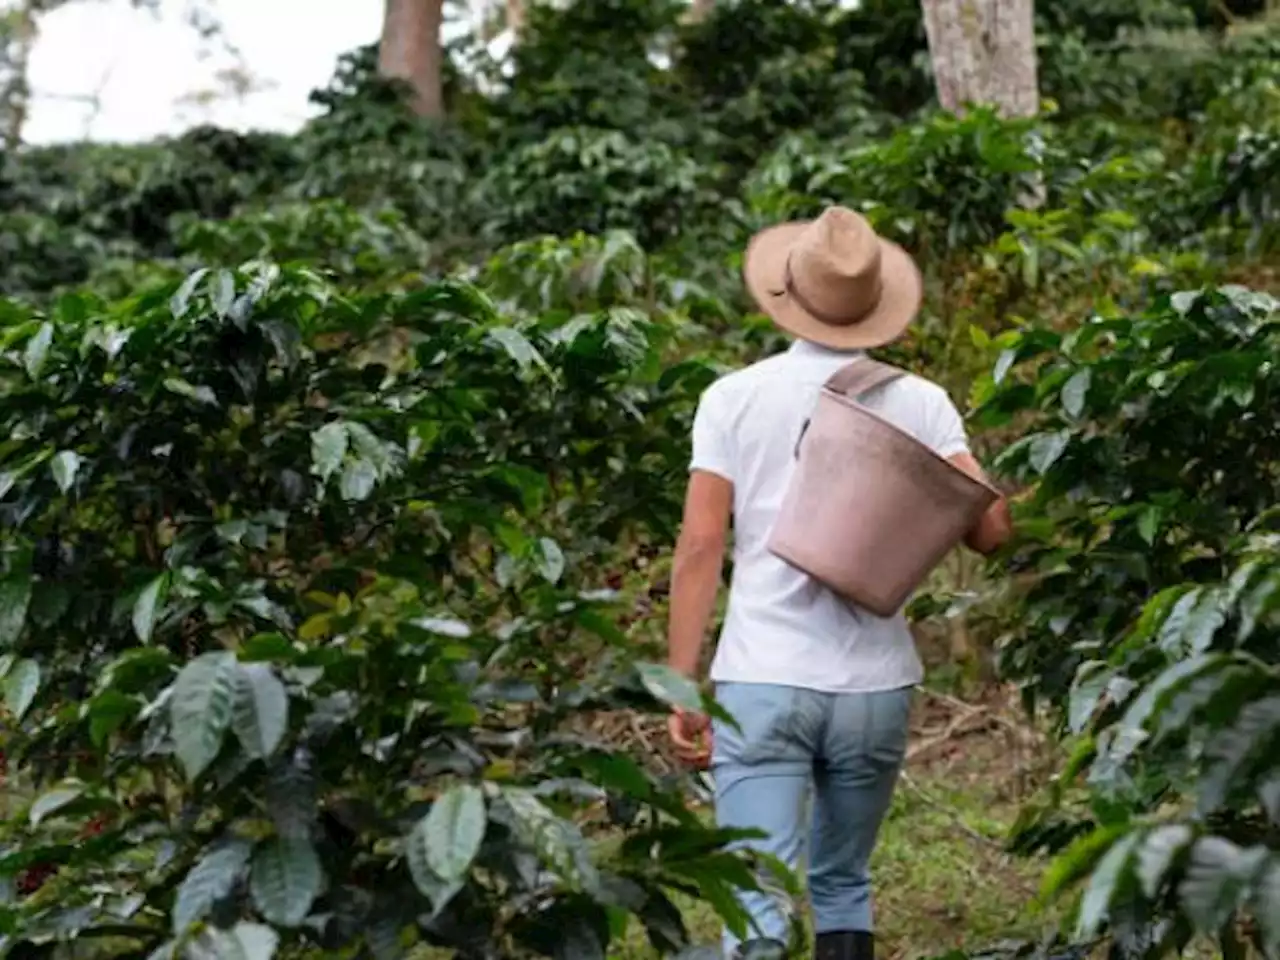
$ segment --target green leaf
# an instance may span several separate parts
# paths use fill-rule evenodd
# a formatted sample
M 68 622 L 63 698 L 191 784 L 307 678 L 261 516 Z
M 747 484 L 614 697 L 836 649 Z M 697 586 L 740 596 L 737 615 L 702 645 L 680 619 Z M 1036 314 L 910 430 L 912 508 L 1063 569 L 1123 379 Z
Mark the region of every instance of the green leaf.
M 529 340 L 519 331 L 512 327 L 495 327 L 488 332 L 488 338 L 517 363 L 522 373 L 526 373 L 535 366 L 548 370 L 549 368 L 544 358 Z
M 345 501 L 354 502 L 367 500 L 374 490 L 378 477 L 376 467 L 365 459 L 352 459 L 345 462 L 340 480 L 340 495 Z
M 1186 914 L 1201 932 L 1211 934 L 1217 931 L 1239 907 L 1254 877 L 1266 860 L 1268 853 L 1265 848 L 1246 849 L 1220 837 L 1201 837 L 1193 846 L 1185 874 L 1179 887 L 1179 895 Z
M 51 461 L 50 467 L 53 478 L 60 491 L 65 495 L 74 483 L 79 471 L 81 459 L 76 452 L 68 450 L 63 450 L 56 454 Z
M 177 395 L 185 397 L 206 405 L 215 407 L 219 405 L 217 397 L 210 387 L 202 385 L 194 385 L 180 378 L 168 378 L 162 382 L 165 389 Z
M 1270 863 L 1261 871 L 1255 883 L 1250 903 L 1251 910 L 1258 922 L 1264 947 L 1271 956 L 1280 955 L 1280 858 L 1273 856 Z
M 227 652 L 204 653 L 188 663 L 178 675 L 169 705 L 175 753 L 188 779 L 193 782 L 204 772 L 220 751 L 225 733 L 232 720 L 237 687 L 238 665 L 234 654 Z
M 1225 622 L 1224 595 L 1221 590 L 1208 587 L 1197 587 L 1183 595 L 1172 608 L 1159 633 L 1159 643 L 1162 649 L 1169 653 L 1179 655 L 1204 653 L 1212 644 L 1215 635 Z
M 262 845 L 253 857 L 250 888 L 254 903 L 264 919 L 277 926 L 298 927 L 307 916 L 315 899 L 323 889 L 324 877 L 319 858 L 310 840 L 303 838 L 277 838 Z
M 1070 440 L 1070 432 L 1065 430 L 1060 432 L 1039 434 L 1030 440 L 1028 451 L 1028 463 L 1038 474 L 1043 475 L 1059 460 L 1068 447 Z
M 1076 936 L 1086 939 L 1096 936 L 1107 918 L 1111 904 L 1124 883 L 1134 849 L 1142 836 L 1138 833 L 1131 833 L 1114 844 L 1098 864 L 1091 877 L 1081 903 Z
M 1176 858 L 1187 848 L 1193 837 L 1191 829 L 1184 825 L 1177 824 L 1158 827 L 1147 833 L 1137 852 L 1137 873 L 1144 895 L 1149 899 L 1154 900 Z
M 1107 826 L 1102 826 L 1073 840 L 1066 849 L 1053 860 L 1042 879 L 1040 895 L 1046 901 L 1063 893 L 1092 872 L 1101 859 L 1128 830 L 1126 824 L 1114 824 Z
M 1237 644 L 1243 644 L 1251 638 L 1255 630 L 1272 604 L 1273 598 L 1280 597 L 1280 575 L 1272 574 L 1249 586 L 1248 591 L 1243 591 L 1239 601 L 1239 622 L 1236 639 Z
M 138 595 L 132 609 L 132 625 L 135 633 L 142 644 L 150 644 L 159 611 L 163 605 L 170 585 L 170 574 L 166 572 L 151 580 Z
M 1130 632 L 1134 642 L 1151 640 L 1163 625 L 1181 598 L 1193 588 L 1185 583 L 1162 589 L 1147 601 Z
M 229 270 L 219 270 L 216 276 L 216 284 L 213 305 L 216 312 L 220 318 L 226 317 L 232 306 L 235 296 L 235 277 Z
M 8 648 L 17 643 L 25 626 L 32 594 L 32 582 L 29 576 L 19 573 L 0 581 L 0 648 Z
M 1187 315 L 1193 308 L 1203 295 L 1202 291 L 1180 291 L 1173 294 L 1170 299 L 1170 304 L 1174 311 L 1183 316 Z
M 453 787 L 436 800 L 421 824 L 427 862 L 435 874 L 446 881 L 455 881 L 464 878 L 479 851 L 486 832 L 487 812 L 483 793 L 478 786 L 465 784 Z
M 1079 417 L 1084 409 L 1086 397 L 1091 383 L 1092 373 L 1091 369 L 1086 367 L 1076 372 L 1063 387 L 1061 393 L 1061 400 L 1064 410 L 1070 417 L 1075 418 Z
M 203 930 L 199 936 L 186 947 L 185 960 L 272 960 L 279 945 L 279 938 L 275 931 L 265 925 L 244 921 L 240 921 L 228 931 L 214 927 Z
M 340 422 L 331 422 L 314 431 L 311 437 L 312 473 L 325 482 L 340 468 L 347 453 L 350 438 L 346 426 Z
M 649 662 L 636 663 L 636 669 L 643 684 L 648 692 L 657 699 L 671 706 L 699 713 L 704 708 L 698 686 L 692 679 L 666 665 Z
M 181 936 L 196 922 L 206 917 L 215 903 L 229 894 L 248 866 L 251 849 L 249 845 L 241 841 L 232 841 L 206 854 L 187 874 L 177 892 L 172 915 L 174 936 Z
M 50 322 L 44 322 L 27 343 L 23 354 L 23 366 L 31 380 L 38 381 L 44 368 L 52 344 L 54 329 Z
M 415 826 L 407 838 L 405 851 L 410 873 L 416 887 L 431 903 L 435 914 L 439 914 L 464 886 L 462 879 L 446 880 L 435 873 L 430 864 L 429 847 L 430 843 L 426 831 L 426 819 L 422 818 Z
M 1147 505 L 1140 514 L 1137 525 L 1139 535 L 1149 545 L 1153 545 L 1157 535 L 1163 511 L 1159 506 Z
M 460 620 L 444 617 L 423 617 L 412 621 L 413 626 L 433 634 L 460 639 L 465 639 L 472 636 L 472 630 L 470 626 Z
M 31 806 L 28 813 L 29 821 L 32 827 L 38 827 L 41 821 L 79 798 L 84 792 L 84 784 L 75 784 L 56 788 L 43 793 Z
M 1089 722 L 1114 675 L 1101 661 L 1089 661 L 1081 666 L 1070 691 L 1068 708 L 1069 728 L 1074 735 L 1082 732 Z
M 597 917 L 579 907 L 572 913 L 556 918 L 555 933 L 555 960 L 608 960 L 603 940 L 608 934 L 607 916 L 602 906 L 592 905 L 602 921 L 597 926 Z M 785 955 L 779 954 L 777 960 L 786 960 Z M 742 956 L 745 960 L 747 954 L 743 951 Z
M 1236 780 L 1251 765 L 1250 761 L 1272 748 L 1280 728 L 1280 696 L 1272 696 L 1245 704 L 1231 726 L 1214 734 L 1203 751 L 1207 765 L 1198 782 L 1198 806 L 1201 814 L 1207 815 L 1220 809 L 1226 804 Z
M 271 765 L 265 788 L 266 805 L 277 834 L 285 838 L 309 838 L 318 812 L 318 785 L 305 750 L 297 750 L 280 755 Z
M 124 723 L 138 712 L 139 704 L 135 698 L 126 695 L 117 690 L 108 689 L 99 694 L 90 702 L 88 712 L 90 728 L 90 737 L 95 746 L 101 747 Z
M 1147 737 L 1145 727 L 1152 714 L 1162 707 L 1173 692 L 1199 675 L 1224 669 L 1230 665 L 1230 661 L 1218 655 L 1199 655 L 1186 660 L 1177 661 L 1144 687 L 1136 699 L 1132 701 L 1114 728 L 1116 732 L 1109 751 L 1110 760 L 1118 765 L 1128 759 Z
M 553 540 L 544 537 L 538 541 L 537 554 L 537 568 L 540 575 L 550 583 L 558 583 L 565 571 L 566 563 L 565 557 L 558 544 Z
M 190 300 L 196 288 L 200 282 L 209 272 L 208 268 L 199 268 L 187 276 L 174 294 L 170 300 L 170 308 L 175 318 L 180 320 L 185 315 L 189 307 Z
M 1017 351 L 1014 349 L 1005 349 L 999 356 L 993 369 L 992 377 L 995 384 L 1000 384 L 1005 378 L 1017 359 Z
M 515 787 L 504 787 L 501 795 L 512 815 L 513 826 L 519 839 L 533 849 L 543 863 L 562 878 L 572 889 L 590 891 L 599 889 L 600 879 L 597 871 L 590 859 L 588 846 L 577 826 L 557 815 L 529 790 Z
M 405 960 L 407 953 L 402 941 L 402 923 L 398 923 L 395 914 L 383 913 L 372 918 L 365 928 L 363 936 L 364 941 L 373 960 Z
M 24 659 L 18 661 L 10 670 L 4 680 L 4 697 L 6 705 L 17 720 L 22 719 L 34 701 L 40 689 L 41 673 L 39 665 L 34 660 Z
M 236 665 L 236 695 L 233 716 L 233 729 L 245 753 L 252 758 L 266 758 L 274 753 L 284 738 L 288 727 L 289 703 L 287 689 L 269 665 L 257 663 Z

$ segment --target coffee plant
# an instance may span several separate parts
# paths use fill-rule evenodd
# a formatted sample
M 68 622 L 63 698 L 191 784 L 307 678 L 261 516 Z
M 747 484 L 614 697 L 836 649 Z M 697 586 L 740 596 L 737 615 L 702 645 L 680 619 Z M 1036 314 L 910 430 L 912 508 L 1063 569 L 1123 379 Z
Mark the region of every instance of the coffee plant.
M 0 952 L 25 957 L 559 957 L 710 956 L 708 919 L 746 931 L 734 891 L 790 877 L 738 853 L 741 836 L 708 828 L 695 780 L 662 755 L 662 716 L 670 702 L 716 711 L 701 689 L 657 667 L 695 400 L 715 376 L 785 347 L 785 338 L 751 308 L 740 283 L 742 249 L 754 229 L 839 203 L 860 209 L 920 260 L 927 293 L 918 323 L 882 356 L 937 380 L 970 415 L 974 449 L 1014 491 L 1020 538 L 986 568 L 963 558 L 937 575 L 912 609 L 969 639 L 942 652 L 961 677 L 999 674 L 1064 750 L 1063 766 L 1028 801 L 1008 840 L 1013 853 L 1049 857 L 1042 898 L 1060 912 L 1009 919 L 1009 936 L 973 957 L 1158 957 L 1210 943 L 1226 957 L 1279 957 L 1277 706 L 1277 253 L 1279 30 L 1261 0 L 1036 3 L 1041 114 L 938 111 L 919 4 L 718 0 L 699 18 L 674 1 L 578 0 L 528 5 L 526 26 L 507 52 L 464 29 L 445 48 L 443 121 L 416 118 L 368 45 L 351 50 L 313 101 L 319 113 L 293 136 L 200 128 L 152 143 L 25 146 L 0 154 L 0 424 Z M 936 909 L 914 874 L 894 912 L 909 914 L 909 956 L 945 950 L 914 935 Z M 977 906 L 954 924 L 969 950 L 978 934 Z M 965 878 L 964 911 L 992 881 Z
M 7 947 L 51 955 L 59 943 L 94 941 L 115 955 L 267 957 L 294 946 L 395 956 L 419 939 L 479 958 L 535 953 L 599 957 L 626 913 L 640 917 L 660 950 L 680 950 L 686 939 L 671 893 L 692 891 L 719 904 L 737 924 L 732 887 L 755 882 L 746 864 L 636 759 L 574 731 L 573 715 L 610 706 L 701 702 L 693 685 L 630 659 L 609 614 L 611 595 L 580 579 L 588 533 L 617 537 L 663 513 L 664 495 L 617 484 L 620 459 L 653 457 L 636 435 L 646 413 L 688 399 L 645 373 L 663 332 L 634 318 L 625 342 L 591 322 L 511 326 L 478 290 L 455 282 L 398 294 L 346 297 L 311 271 L 259 262 L 206 272 L 117 304 L 67 295 L 44 314 L 8 304 L 3 317 L 0 626 L 10 807 L 0 847 L 0 873 L 11 892 L 0 921 Z M 588 665 L 554 655 L 568 643 L 598 651 Z M 591 836 L 612 824 L 626 839 L 605 853 Z
M 1097 316 L 1064 335 L 1040 330 L 1007 336 L 981 414 L 992 422 L 1035 410 L 1037 428 L 1007 449 L 999 462 L 1031 489 L 1014 569 L 1030 580 L 1003 653 L 1008 673 L 1022 681 L 1029 700 L 1047 700 L 1070 733 L 1080 737 L 1069 764 L 1044 804 L 1027 811 L 1017 843 L 1027 848 L 1065 848 L 1047 879 L 1046 893 L 1055 893 L 1088 876 L 1078 918 L 1081 936 L 1092 936 L 1108 925 L 1129 956 L 1155 957 L 1183 950 L 1196 932 L 1215 935 L 1239 952 L 1245 939 L 1267 956 L 1280 948 L 1280 807 L 1278 803 L 1280 571 L 1276 519 L 1280 496 L 1273 405 L 1280 383 L 1274 360 L 1280 341 L 1280 301 L 1238 286 L 1168 296 L 1139 316 Z M 1086 812 L 1062 801 L 1078 777 L 1091 794 Z

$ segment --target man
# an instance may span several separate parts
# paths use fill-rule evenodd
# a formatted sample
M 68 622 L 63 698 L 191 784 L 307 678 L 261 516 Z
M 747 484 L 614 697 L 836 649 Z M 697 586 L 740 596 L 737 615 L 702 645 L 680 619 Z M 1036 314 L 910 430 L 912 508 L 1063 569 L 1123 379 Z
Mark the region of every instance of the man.
M 900 337 L 920 308 L 922 284 L 918 269 L 905 250 L 877 236 L 864 217 L 836 206 L 812 222 L 776 225 L 753 238 L 744 260 L 745 283 L 762 310 L 797 340 L 788 351 L 726 376 L 706 390 L 693 425 L 691 472 L 681 533 L 675 553 L 669 629 L 669 663 L 677 670 L 696 677 L 703 638 L 712 618 L 731 516 L 736 540 L 728 612 L 710 673 L 719 702 L 738 720 L 738 728 L 677 711 L 668 728 L 677 753 L 689 763 L 713 768 L 717 821 L 724 827 L 758 828 L 769 835 L 752 845 L 795 867 L 807 832 L 808 885 L 819 960 L 872 960 L 874 951 L 868 863 L 906 753 L 912 692 L 924 675 L 905 617 L 880 618 L 858 609 L 768 551 L 766 543 L 790 478 L 797 441 L 825 380 L 865 351 Z M 909 374 L 887 385 L 867 400 L 868 406 L 970 475 L 983 476 L 969 449 L 960 416 L 942 388 Z M 768 893 L 750 893 L 743 898 L 763 946 L 788 941 L 787 905 Z M 985 514 L 964 541 L 973 549 L 988 554 L 1007 540 L 1011 531 L 1007 503 L 1001 498 Z M 725 933 L 726 957 L 756 952 Z M 812 787 L 812 822 L 805 823 L 806 798 Z

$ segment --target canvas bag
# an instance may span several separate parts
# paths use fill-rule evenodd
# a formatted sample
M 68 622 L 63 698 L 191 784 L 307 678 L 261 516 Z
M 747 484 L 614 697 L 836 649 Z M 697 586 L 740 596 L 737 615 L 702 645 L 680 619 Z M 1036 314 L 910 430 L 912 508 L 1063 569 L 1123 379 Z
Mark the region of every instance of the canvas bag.
M 923 580 L 968 533 L 999 495 L 993 487 L 972 477 L 861 404 L 869 394 L 904 375 L 905 371 L 864 357 L 838 370 L 824 385 L 815 408 L 796 445 L 797 462 L 768 543 L 771 553 L 810 575 L 852 603 L 882 618 L 896 614 Z

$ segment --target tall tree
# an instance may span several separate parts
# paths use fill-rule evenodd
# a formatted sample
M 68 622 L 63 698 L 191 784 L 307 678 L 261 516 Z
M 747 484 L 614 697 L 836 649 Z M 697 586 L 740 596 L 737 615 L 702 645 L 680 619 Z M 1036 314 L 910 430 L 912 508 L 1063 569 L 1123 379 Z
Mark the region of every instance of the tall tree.
M 706 19 L 714 9 L 715 0 L 692 0 L 688 16 L 691 22 L 700 22 Z
M 0 145 L 11 151 L 20 144 L 28 113 L 30 96 L 29 65 L 37 34 L 36 16 L 42 10 L 34 0 L 23 0 L 0 13 Z
M 506 0 L 506 26 L 511 32 L 513 41 L 519 37 L 523 29 L 526 19 L 526 0 Z
M 12 150 L 21 144 L 33 97 L 29 76 L 30 60 L 39 37 L 41 17 L 75 4 L 79 0 L 12 0 L 7 5 L 0 0 L 0 146 Z M 187 25 L 197 33 L 202 45 L 216 42 L 235 62 L 224 73 L 249 76 L 240 50 L 229 40 L 216 13 L 202 0 L 190 0 L 183 8 L 182 16 Z M 96 111 L 101 108 L 102 89 L 87 93 L 60 97 L 85 103 Z M 158 14 L 171 4 L 170 0 L 128 0 L 133 7 L 149 9 Z
M 442 70 L 443 53 L 440 40 L 444 0 L 386 0 L 383 26 L 379 49 L 379 72 L 385 77 L 404 80 L 413 90 L 411 104 L 416 114 L 426 117 L 441 117 L 444 113 Z
M 959 111 L 969 104 L 991 105 L 1007 116 L 1031 116 L 1039 110 L 1039 101 L 1033 0 L 922 0 L 924 20 L 938 96 L 943 108 Z

